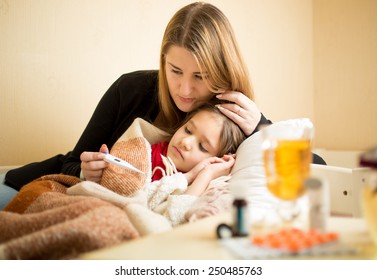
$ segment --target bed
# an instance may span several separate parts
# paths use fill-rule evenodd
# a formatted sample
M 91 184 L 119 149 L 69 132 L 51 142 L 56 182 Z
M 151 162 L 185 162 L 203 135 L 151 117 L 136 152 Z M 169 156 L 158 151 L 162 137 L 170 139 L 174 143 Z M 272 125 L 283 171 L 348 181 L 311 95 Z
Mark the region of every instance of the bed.
M 128 202 L 136 199 L 131 195 L 145 184 L 137 174 L 125 174 L 120 178 L 125 188 L 121 189 L 112 187 L 113 184 L 94 185 L 76 178 L 60 174 L 53 174 L 41 178 L 25 186 L 8 205 L 8 211 L 0 211 L 0 259 L 72 259 L 83 253 L 119 244 L 173 229 L 171 223 L 162 215 L 154 213 L 137 203 Z M 230 210 L 232 197 L 230 193 L 234 188 L 248 186 L 247 196 L 251 209 L 252 219 L 258 220 L 263 216 L 266 220 L 266 215 L 276 204 L 276 200 L 266 189 L 261 147 L 262 134 L 258 132 L 243 142 L 238 150 L 236 163 L 224 187 L 224 181 L 214 181 L 212 189 L 199 198 L 197 202 L 184 212 L 187 223 L 194 223 L 203 218 Z M 364 178 L 369 170 L 365 168 L 337 167 L 332 165 L 322 166 L 312 164 L 312 175 L 328 180 L 330 200 L 330 211 L 332 215 L 356 217 L 361 217 L 359 192 Z M 138 124 L 118 141 L 128 141 L 132 139 L 136 149 L 137 156 L 133 155 L 125 159 L 140 169 L 149 172 L 150 166 L 140 165 L 140 156 L 148 158 L 148 145 L 166 136 L 159 131 L 144 124 Z M 289 122 L 300 125 L 296 120 L 288 120 L 272 124 L 276 126 L 285 125 Z M 109 169 L 104 179 L 110 180 L 113 173 Z M 135 135 L 148 139 L 135 142 Z M 115 149 L 125 147 L 121 145 L 114 145 Z M 121 158 L 123 154 L 115 154 Z M 130 183 L 133 189 L 130 193 Z M 322 156 L 327 160 L 324 152 Z

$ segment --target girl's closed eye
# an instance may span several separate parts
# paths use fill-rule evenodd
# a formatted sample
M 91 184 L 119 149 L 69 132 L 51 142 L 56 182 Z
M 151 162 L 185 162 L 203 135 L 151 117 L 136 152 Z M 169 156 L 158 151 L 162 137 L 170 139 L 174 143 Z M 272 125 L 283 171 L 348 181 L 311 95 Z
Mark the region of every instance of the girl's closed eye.
M 192 134 L 191 130 L 186 126 L 184 129 L 185 133 L 189 134 L 190 136 Z
M 200 143 L 199 142 L 199 147 L 200 151 L 204 153 L 208 153 L 208 150 Z

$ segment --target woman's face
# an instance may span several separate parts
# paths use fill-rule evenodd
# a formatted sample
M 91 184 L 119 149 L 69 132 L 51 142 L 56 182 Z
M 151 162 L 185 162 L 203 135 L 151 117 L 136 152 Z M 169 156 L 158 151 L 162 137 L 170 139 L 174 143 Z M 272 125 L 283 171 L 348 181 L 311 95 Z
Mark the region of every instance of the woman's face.
M 220 148 L 220 139 L 223 126 L 223 120 L 216 113 L 205 111 L 201 111 L 196 114 L 185 124 L 176 131 L 169 143 L 167 152 L 167 156 L 171 158 L 178 170 L 182 172 L 188 172 L 204 159 L 217 155 Z
M 181 47 L 171 46 L 166 55 L 165 68 L 168 85 L 171 96 L 178 109 L 184 112 L 189 112 L 211 99 L 212 94 L 208 88 L 205 80 L 207 77 L 206 73 L 201 73 L 196 60 L 192 53 Z

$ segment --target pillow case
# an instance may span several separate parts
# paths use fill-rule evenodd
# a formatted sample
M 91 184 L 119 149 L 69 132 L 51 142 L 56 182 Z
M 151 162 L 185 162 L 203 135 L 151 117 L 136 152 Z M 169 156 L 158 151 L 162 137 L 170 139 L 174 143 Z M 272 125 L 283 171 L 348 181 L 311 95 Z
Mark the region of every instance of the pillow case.
M 229 181 L 229 187 L 233 195 L 240 195 L 247 197 L 249 212 L 249 219 L 251 224 L 268 223 L 275 223 L 278 218 L 275 213 L 275 209 L 279 200 L 270 193 L 266 186 L 266 177 L 264 167 L 262 144 L 263 140 L 262 131 L 264 129 L 291 129 L 294 134 L 301 129 L 296 129 L 311 124 L 310 120 L 303 118 L 298 119 L 290 119 L 274 123 L 263 128 L 246 139 L 239 147 L 236 153 L 236 161 L 231 172 L 232 175 Z M 305 197 L 298 202 L 301 204 L 306 204 Z

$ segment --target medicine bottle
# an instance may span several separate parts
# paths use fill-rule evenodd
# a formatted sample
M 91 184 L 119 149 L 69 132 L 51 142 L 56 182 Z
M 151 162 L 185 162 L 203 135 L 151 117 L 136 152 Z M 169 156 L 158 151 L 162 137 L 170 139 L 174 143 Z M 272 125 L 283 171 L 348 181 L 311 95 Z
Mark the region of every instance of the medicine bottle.
M 241 237 L 248 236 L 249 232 L 248 210 L 248 206 L 246 188 L 240 187 L 234 187 L 232 190 L 233 198 L 234 198 L 232 206 L 233 215 L 232 219 L 233 224 L 232 227 L 233 237 Z

